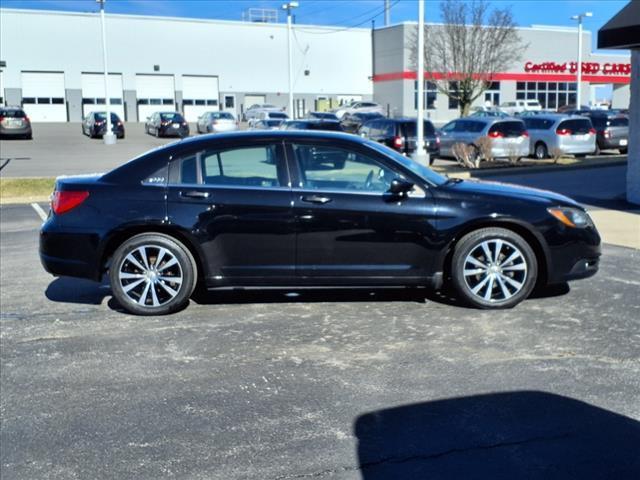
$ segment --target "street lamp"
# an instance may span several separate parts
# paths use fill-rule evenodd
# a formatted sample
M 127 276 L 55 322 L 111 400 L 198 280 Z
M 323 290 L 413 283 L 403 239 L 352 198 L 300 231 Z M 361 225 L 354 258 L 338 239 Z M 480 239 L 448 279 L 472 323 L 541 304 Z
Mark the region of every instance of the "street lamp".
M 416 145 L 412 158 L 418 163 L 429 165 L 429 155 L 425 152 L 424 131 L 424 40 L 424 0 L 418 0 L 418 38 L 417 61 L 418 65 L 417 72 L 417 110 Z
M 290 1 L 287 3 L 282 5 L 282 9 L 287 10 L 287 33 L 288 37 L 287 41 L 288 51 L 288 76 L 289 98 L 289 114 L 292 119 L 294 118 L 293 109 L 293 75 L 291 39 L 292 31 L 292 9 L 297 8 L 299 5 L 298 1 Z
M 105 20 L 104 7 L 106 0 L 96 0 L 96 2 L 100 4 L 100 12 L 102 36 L 103 59 L 104 77 L 105 104 L 106 112 L 106 131 L 103 137 L 104 145 L 112 145 L 117 142 L 117 138 L 112 130 L 111 115 L 110 100 L 108 88 L 108 71 L 107 50 L 106 37 Z
M 585 12 L 580 14 L 572 16 L 570 20 L 574 20 L 578 21 L 578 46 L 577 69 L 577 93 L 576 108 L 579 109 L 581 108 L 581 97 L 582 63 L 582 22 L 583 18 L 593 16 L 593 12 Z

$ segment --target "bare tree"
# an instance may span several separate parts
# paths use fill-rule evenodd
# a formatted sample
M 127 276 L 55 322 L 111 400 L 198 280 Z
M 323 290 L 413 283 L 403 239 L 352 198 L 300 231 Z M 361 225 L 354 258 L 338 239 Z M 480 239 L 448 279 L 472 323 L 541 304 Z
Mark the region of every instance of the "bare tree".
M 441 0 L 440 5 L 441 14 L 444 24 L 429 25 L 425 26 L 425 78 L 436 85 L 437 90 L 458 102 L 461 115 L 467 116 L 471 105 L 490 86 L 496 73 L 506 71 L 515 62 L 521 59 L 522 54 L 526 48 L 516 30 L 516 25 L 509 7 L 490 9 L 490 4 L 483 0 Z M 412 46 L 412 58 L 417 59 L 417 31 Z

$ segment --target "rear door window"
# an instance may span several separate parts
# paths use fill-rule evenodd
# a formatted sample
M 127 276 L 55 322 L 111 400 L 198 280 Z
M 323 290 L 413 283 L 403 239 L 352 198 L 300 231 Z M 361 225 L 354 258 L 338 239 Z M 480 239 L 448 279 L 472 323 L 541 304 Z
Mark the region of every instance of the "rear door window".
M 521 121 L 508 121 L 504 122 L 499 122 L 491 126 L 488 133 L 496 132 L 500 133 L 505 137 L 519 137 L 524 133 L 525 129 L 525 124 Z

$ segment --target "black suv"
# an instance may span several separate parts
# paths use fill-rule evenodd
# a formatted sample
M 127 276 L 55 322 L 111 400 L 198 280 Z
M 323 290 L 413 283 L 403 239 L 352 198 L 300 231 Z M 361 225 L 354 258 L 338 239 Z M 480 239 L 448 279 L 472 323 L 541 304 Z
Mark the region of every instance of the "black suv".
M 414 152 L 416 148 L 416 136 L 417 120 L 414 118 L 399 118 L 395 119 L 381 118 L 366 123 L 361 127 L 359 132 L 361 136 L 365 137 L 384 144 L 404 154 L 410 154 Z M 432 158 L 439 156 L 439 140 L 432 122 L 428 120 L 424 120 L 424 132 L 425 148 Z
M 594 112 L 588 114 L 596 131 L 596 155 L 600 150 L 611 149 L 618 149 L 621 154 L 627 154 L 629 135 L 629 116 L 603 111 Z

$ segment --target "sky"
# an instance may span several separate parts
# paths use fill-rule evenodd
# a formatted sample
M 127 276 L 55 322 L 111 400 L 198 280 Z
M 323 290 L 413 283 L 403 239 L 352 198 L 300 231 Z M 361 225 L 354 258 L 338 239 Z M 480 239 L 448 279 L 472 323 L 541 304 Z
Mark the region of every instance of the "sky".
M 106 13 L 117 13 L 234 20 L 242 20 L 243 13 L 250 8 L 265 8 L 278 10 L 281 22 L 287 20 L 281 7 L 287 0 L 106 0 Z M 594 32 L 593 38 L 595 43 L 597 30 L 629 2 L 625 0 L 494 0 L 489 2 L 493 7 L 510 7 L 519 26 L 529 26 L 533 24 L 564 26 L 575 26 L 575 21 L 570 20 L 570 16 L 588 11 L 593 12 L 593 17 L 584 19 L 584 28 Z M 377 27 L 384 24 L 384 0 L 299 0 L 299 7 L 294 10 L 297 23 L 334 26 L 344 28 L 359 26 L 370 27 L 373 19 Z M 94 12 L 99 8 L 95 0 L 0 0 L 0 5 L 5 8 L 16 8 Z M 417 2 L 413 0 L 392 0 L 391 22 L 417 21 Z M 436 22 L 441 21 L 437 0 L 425 0 L 426 21 Z

